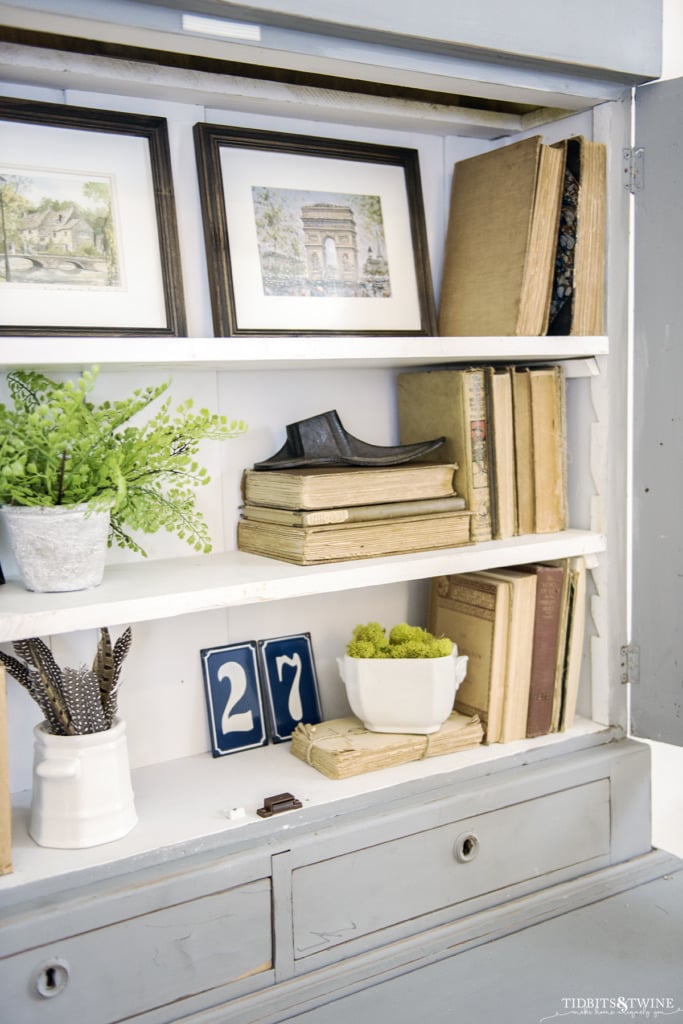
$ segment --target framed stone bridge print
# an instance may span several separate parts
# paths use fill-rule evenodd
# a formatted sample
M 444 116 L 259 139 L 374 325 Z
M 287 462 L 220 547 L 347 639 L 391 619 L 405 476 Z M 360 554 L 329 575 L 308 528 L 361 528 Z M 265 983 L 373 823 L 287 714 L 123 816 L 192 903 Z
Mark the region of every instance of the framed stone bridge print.
M 199 123 L 194 132 L 215 335 L 426 335 L 435 333 L 434 303 L 427 247 L 418 155 L 416 150 Z
M 181 335 L 186 333 L 181 270 L 166 119 L 158 117 L 13 99 L 0 99 L 0 335 L 120 336 L 125 335 Z

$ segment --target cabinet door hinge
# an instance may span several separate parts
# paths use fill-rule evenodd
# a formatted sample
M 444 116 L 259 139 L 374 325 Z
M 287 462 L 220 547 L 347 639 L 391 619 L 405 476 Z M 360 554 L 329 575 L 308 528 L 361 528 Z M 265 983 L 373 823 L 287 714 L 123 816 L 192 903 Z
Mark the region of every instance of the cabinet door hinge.
M 630 147 L 623 150 L 623 171 L 624 189 L 632 194 L 642 191 L 644 187 L 644 147 Z
M 625 685 L 633 683 L 637 685 L 640 681 L 640 650 L 638 645 L 633 644 L 629 645 L 623 645 L 620 650 L 621 683 Z

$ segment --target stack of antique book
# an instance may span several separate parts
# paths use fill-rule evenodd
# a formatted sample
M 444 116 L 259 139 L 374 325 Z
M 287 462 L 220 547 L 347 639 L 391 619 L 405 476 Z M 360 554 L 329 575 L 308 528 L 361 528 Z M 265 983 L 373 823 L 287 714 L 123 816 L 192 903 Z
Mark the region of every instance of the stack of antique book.
M 495 365 L 407 372 L 398 375 L 398 407 L 401 439 L 404 444 L 435 433 L 446 437 L 440 456 L 458 462 L 454 483 L 472 513 L 471 535 L 474 542 L 508 538 L 523 534 L 559 532 L 567 528 L 566 382 L 561 365 Z
M 585 624 L 586 598 L 586 569 L 584 557 L 579 556 L 557 561 L 440 577 L 432 581 L 429 628 L 434 634 L 450 636 L 457 643 L 459 653 L 468 657 L 468 672 L 456 695 L 455 709 L 466 715 L 478 714 L 484 727 L 486 743 L 506 742 L 568 730 L 573 724 L 579 691 Z
M 413 463 L 377 468 L 343 466 L 282 470 L 247 469 L 243 476 L 243 503 L 238 529 L 238 546 L 240 550 L 304 565 L 396 554 L 462 545 L 470 542 L 470 514 L 463 496 L 455 492 L 454 476 L 457 466 L 453 463 Z

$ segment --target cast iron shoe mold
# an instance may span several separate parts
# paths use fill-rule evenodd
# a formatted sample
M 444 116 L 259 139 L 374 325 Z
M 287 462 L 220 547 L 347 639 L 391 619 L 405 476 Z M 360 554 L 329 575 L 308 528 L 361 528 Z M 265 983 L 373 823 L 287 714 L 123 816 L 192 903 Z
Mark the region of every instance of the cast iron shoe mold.
M 343 465 L 377 467 L 397 465 L 419 459 L 444 443 L 445 437 L 409 444 L 390 446 L 381 446 L 362 441 L 349 433 L 343 426 L 336 409 L 286 425 L 287 438 L 281 449 L 268 459 L 255 463 L 254 468 L 268 470 Z

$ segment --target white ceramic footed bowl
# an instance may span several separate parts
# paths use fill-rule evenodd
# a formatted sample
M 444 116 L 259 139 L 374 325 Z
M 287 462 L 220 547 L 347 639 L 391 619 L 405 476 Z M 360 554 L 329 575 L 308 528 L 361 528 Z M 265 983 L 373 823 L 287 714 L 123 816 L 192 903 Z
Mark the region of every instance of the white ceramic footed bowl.
M 451 714 L 458 686 L 466 676 L 467 656 L 458 656 L 455 645 L 452 654 L 445 657 L 429 659 L 365 659 L 346 656 L 337 659 L 340 674 L 345 684 L 348 700 L 353 712 L 368 730 L 375 732 L 427 734 L 436 732 Z

